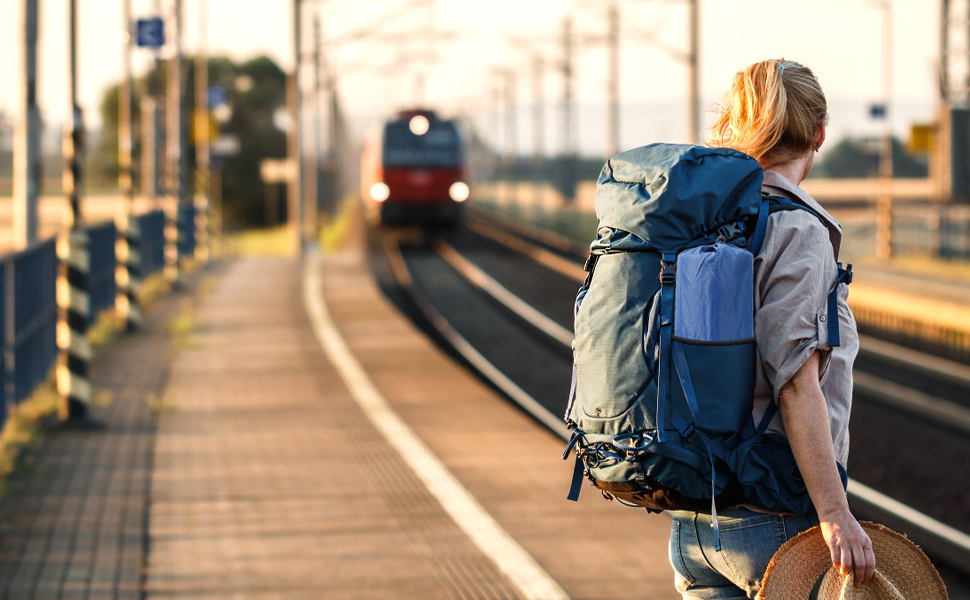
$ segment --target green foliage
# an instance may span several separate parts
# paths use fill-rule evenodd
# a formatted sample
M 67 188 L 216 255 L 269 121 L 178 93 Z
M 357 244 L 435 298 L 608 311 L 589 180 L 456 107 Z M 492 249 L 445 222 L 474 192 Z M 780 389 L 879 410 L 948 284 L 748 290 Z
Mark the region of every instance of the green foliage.
M 283 158 L 286 154 L 286 134 L 274 125 L 274 113 L 286 107 L 286 75 L 271 58 L 259 57 L 240 64 L 225 57 L 213 57 L 208 60 L 209 85 L 230 89 L 231 118 L 219 126 L 219 135 L 233 135 L 238 137 L 241 149 L 239 155 L 223 158 L 223 206 L 228 227 L 263 225 L 265 194 L 265 187 L 260 178 L 259 164 L 265 158 Z M 103 128 L 101 134 L 87 150 L 86 181 L 89 186 L 102 187 L 116 184 L 118 176 L 119 84 L 106 91 L 100 106 Z M 136 189 L 141 189 L 139 168 L 142 149 L 141 105 L 137 100 L 146 89 L 153 88 L 158 92 L 160 105 L 165 106 L 167 64 L 159 63 L 156 67 L 135 82 L 136 98 L 132 108 L 134 146 L 133 151 Z M 191 128 L 195 94 L 195 60 L 186 57 L 186 127 Z M 191 174 L 196 171 L 195 153 L 189 138 L 188 168 Z
M 226 218 L 240 226 L 250 226 L 263 223 L 266 187 L 260 176 L 260 162 L 268 158 L 282 158 L 286 156 L 286 135 L 274 125 L 274 114 L 286 105 L 286 75 L 270 58 L 259 57 L 234 68 L 234 82 L 246 82 L 246 85 L 236 85 L 232 93 L 232 118 L 221 128 L 225 132 L 238 135 L 241 145 L 240 153 L 226 160 L 223 178 L 223 193 Z
M 824 159 L 817 162 L 813 170 L 816 177 L 840 178 L 863 178 L 875 176 L 878 172 L 879 164 L 879 141 L 872 139 L 847 138 L 842 139 L 824 155 Z M 909 154 L 899 139 L 893 138 L 893 172 L 895 177 L 928 177 L 927 159 Z

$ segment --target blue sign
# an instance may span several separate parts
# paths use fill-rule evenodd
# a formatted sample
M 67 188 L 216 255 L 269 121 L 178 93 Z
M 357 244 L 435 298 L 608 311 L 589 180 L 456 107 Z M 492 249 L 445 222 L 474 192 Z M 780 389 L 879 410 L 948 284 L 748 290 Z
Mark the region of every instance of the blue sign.
M 872 119 L 877 120 L 883 119 L 886 117 L 887 109 L 885 104 L 878 103 L 870 105 L 870 115 Z
M 209 109 L 228 104 L 229 100 L 229 93 L 226 87 L 220 86 L 213 86 L 208 88 L 208 105 Z
M 157 17 L 153 18 L 138 19 L 136 22 L 136 43 L 138 47 L 144 47 L 156 49 L 161 47 L 165 44 L 164 27 L 164 21 L 160 18 Z

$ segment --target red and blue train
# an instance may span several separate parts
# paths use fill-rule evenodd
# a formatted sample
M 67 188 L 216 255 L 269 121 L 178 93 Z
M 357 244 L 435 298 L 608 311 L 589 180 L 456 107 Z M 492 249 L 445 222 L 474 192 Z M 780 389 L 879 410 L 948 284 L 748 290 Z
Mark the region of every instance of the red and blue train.
M 361 173 L 362 193 L 369 208 L 368 212 L 382 223 L 406 223 L 453 226 L 461 222 L 464 215 L 464 205 L 471 192 L 467 183 L 466 150 L 461 133 L 453 120 L 440 118 L 434 111 L 422 109 L 403 110 L 368 137 L 363 148 Z

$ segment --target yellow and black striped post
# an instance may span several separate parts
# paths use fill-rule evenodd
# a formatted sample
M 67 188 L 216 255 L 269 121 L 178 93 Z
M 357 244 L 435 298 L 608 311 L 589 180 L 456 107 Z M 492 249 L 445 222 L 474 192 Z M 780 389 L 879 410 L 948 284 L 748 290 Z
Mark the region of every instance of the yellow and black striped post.
M 172 207 L 170 206 L 166 208 L 166 218 L 164 230 L 164 238 L 165 242 L 164 251 L 165 264 L 164 271 L 167 280 L 173 288 L 178 288 L 181 282 L 178 249 L 180 240 L 179 238 L 180 234 L 178 228 L 178 205 Z
M 126 330 L 131 331 L 139 329 L 143 322 L 143 316 L 138 300 L 138 296 L 142 283 L 140 243 L 140 223 L 137 217 L 129 213 L 125 217 L 118 230 L 119 234 L 116 246 L 118 258 L 118 295 L 116 301 L 118 314 L 123 321 Z
M 87 231 L 74 226 L 59 242 L 60 270 L 57 289 L 58 293 L 59 318 L 57 334 L 59 353 L 56 376 L 58 389 L 61 398 L 60 417 L 66 420 L 85 420 L 90 418 L 89 411 L 92 399 L 92 386 L 89 376 L 89 365 L 91 358 L 91 346 L 87 334 L 90 311 L 90 299 L 88 291 L 88 279 L 90 268 L 90 260 Z
M 90 299 L 88 288 L 90 261 L 88 233 L 81 226 L 80 192 L 82 180 L 83 122 L 81 109 L 77 101 L 77 11 L 76 0 L 69 0 L 69 77 L 71 122 L 65 133 L 63 148 L 65 167 L 63 178 L 64 193 L 69 199 L 72 220 L 70 231 L 57 243 L 60 262 L 57 289 L 59 316 L 57 331 L 59 353 L 56 375 L 58 390 L 61 397 L 60 417 L 68 423 L 95 424 L 89 415 L 93 392 L 89 374 L 91 348 L 87 333 L 90 310 Z

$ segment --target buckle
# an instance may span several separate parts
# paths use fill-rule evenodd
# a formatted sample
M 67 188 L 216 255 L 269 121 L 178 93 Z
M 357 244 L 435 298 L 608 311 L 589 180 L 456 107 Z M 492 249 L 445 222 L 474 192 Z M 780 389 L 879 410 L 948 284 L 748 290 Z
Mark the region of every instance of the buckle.
M 690 443 L 694 441 L 698 435 L 697 431 L 693 425 L 688 425 L 687 430 L 681 434 L 684 440 Z
M 843 269 L 842 262 L 837 263 L 839 270 L 839 281 L 846 284 L 851 284 L 853 279 L 852 263 L 846 263 L 846 265 Z
M 729 242 L 744 235 L 745 229 L 743 222 L 734 222 L 722 226 L 717 229 L 718 241 Z
M 661 261 L 661 266 L 660 279 L 663 284 L 673 284 L 676 280 L 676 262 L 669 262 Z

